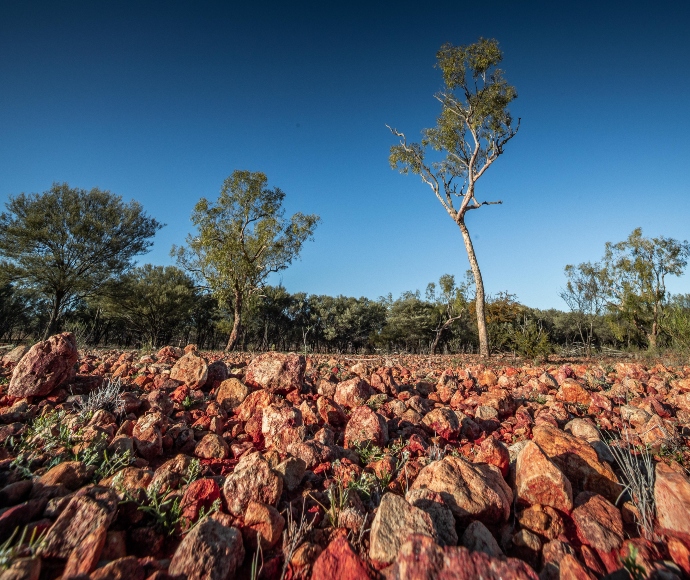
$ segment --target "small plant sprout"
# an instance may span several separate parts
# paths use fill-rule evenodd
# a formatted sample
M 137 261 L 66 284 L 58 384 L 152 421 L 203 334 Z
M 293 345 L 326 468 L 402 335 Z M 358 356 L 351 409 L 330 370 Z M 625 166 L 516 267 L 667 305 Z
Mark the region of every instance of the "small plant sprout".
M 292 511 L 290 507 L 286 510 L 286 526 L 283 532 L 283 552 L 284 562 L 280 578 L 280 580 L 284 579 L 287 573 L 289 564 L 295 552 L 313 526 L 314 518 L 308 523 L 305 517 L 305 504 L 306 498 L 303 498 L 301 513 L 299 521 L 295 521 L 292 515 Z
M 193 458 L 190 462 L 187 468 L 186 474 L 182 481 L 186 486 L 200 478 L 202 471 L 201 461 L 197 458 Z
M 34 556 L 42 546 L 44 542 L 47 531 L 46 529 L 38 535 L 35 527 L 30 537 L 27 545 L 24 545 L 28 527 L 24 527 L 18 541 L 14 544 L 14 540 L 20 528 L 17 527 L 6 541 L 0 545 L 0 570 L 6 569 L 10 567 L 16 558 L 28 555 Z
M 354 448 L 355 451 L 358 455 L 363 465 L 368 465 L 369 463 L 383 459 L 384 455 L 381 448 L 371 443 L 371 441 L 366 441 L 365 443 L 359 442 L 355 443 Z
M 627 556 L 621 560 L 623 566 L 633 580 L 643 580 L 648 577 L 645 568 L 637 563 L 638 549 L 633 545 L 629 543 L 629 552 Z
M 257 530 L 257 548 L 252 558 L 251 565 L 250 576 L 250 580 L 258 580 L 259 577 L 263 569 L 263 556 L 262 551 L 260 534 Z
M 338 478 L 327 490 L 327 496 L 329 500 L 329 507 L 327 508 L 315 498 L 311 496 L 324 510 L 330 526 L 335 528 L 339 527 L 340 512 L 347 506 L 349 497 L 349 489 L 343 485 L 342 481 Z

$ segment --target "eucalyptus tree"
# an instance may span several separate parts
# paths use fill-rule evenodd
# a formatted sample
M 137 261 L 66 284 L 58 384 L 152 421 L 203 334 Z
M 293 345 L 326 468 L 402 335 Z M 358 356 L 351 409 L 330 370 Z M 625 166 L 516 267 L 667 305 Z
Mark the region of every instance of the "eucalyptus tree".
M 566 303 L 575 316 L 578 332 L 582 342 L 585 347 L 587 356 L 591 356 L 592 344 L 594 336 L 594 325 L 603 312 L 606 305 L 606 297 L 601 281 L 601 268 L 600 264 L 582 263 L 577 266 L 571 265 L 565 266 L 565 274 L 567 278 L 566 287 L 560 292 L 560 296 Z
M 686 241 L 679 241 L 668 237 L 648 238 L 643 237 L 641 228 L 635 228 L 626 240 L 616 243 L 606 242 L 605 253 L 599 268 L 599 281 L 606 295 L 610 308 L 632 323 L 635 328 L 645 336 L 650 349 L 656 348 L 661 328 L 660 320 L 668 298 L 666 287 L 666 276 L 680 276 L 684 271 L 690 256 L 690 244 Z
M 457 286 L 453 275 L 445 274 L 440 277 L 437 292 L 435 283 L 431 283 L 427 286 L 426 295 L 427 300 L 435 305 L 439 314 L 439 321 L 435 329 L 435 337 L 431 346 L 431 354 L 436 354 L 437 349 L 444 334 L 455 322 L 461 320 L 467 311 L 470 300 L 469 294 L 474 284 L 470 271 L 464 282 Z
M 267 176 L 263 173 L 236 170 L 224 182 L 218 199 L 215 203 L 203 198 L 195 205 L 191 218 L 198 232 L 187 237 L 187 247 L 172 248 L 172 253 L 184 269 L 201 279 L 222 304 L 230 306 L 233 312 L 233 324 L 225 350 L 236 348 L 242 327 L 242 315 L 246 300 L 260 290 L 269 275 L 287 268 L 299 254 L 305 241 L 312 238 L 314 230 L 319 220 L 319 216 L 296 213 L 288 220 L 284 218 L 283 200 L 286 194 L 278 188 L 267 188 Z
M 403 133 L 388 127 L 400 139 L 400 143 L 391 147 L 389 159 L 391 167 L 405 174 L 416 173 L 431 189 L 447 213 L 460 229 L 474 279 L 476 291 L 476 311 L 481 356 L 490 356 L 485 311 L 485 298 L 483 280 L 470 234 L 466 224 L 466 213 L 487 205 L 500 204 L 502 201 L 478 201 L 476 183 L 503 152 L 506 144 L 518 133 L 519 120 L 515 126 L 507 107 L 517 96 L 516 88 L 508 84 L 498 66 L 503 58 L 496 40 L 479 38 L 479 42 L 465 46 L 443 45 L 437 54 L 438 67 L 442 70 L 445 87 L 435 96 L 442 108 L 435 127 L 423 130 L 421 143 L 409 143 Z M 430 150 L 442 153 L 437 160 L 430 160 L 427 154 Z
M 148 251 L 152 243 L 151 239 L 162 225 L 145 214 L 141 205 L 136 200 L 125 204 L 120 196 L 95 188 L 89 191 L 69 187 L 67 183 L 55 184 L 43 194 L 21 194 L 10 197 L 6 204 L 7 212 L 0 214 L 0 258 L 6 258 L 0 265 L 12 281 L 50 302 L 50 317 L 44 333 L 44 338 L 56 331 L 63 315 L 82 301 L 99 294 L 112 280 L 132 267 L 132 258 Z

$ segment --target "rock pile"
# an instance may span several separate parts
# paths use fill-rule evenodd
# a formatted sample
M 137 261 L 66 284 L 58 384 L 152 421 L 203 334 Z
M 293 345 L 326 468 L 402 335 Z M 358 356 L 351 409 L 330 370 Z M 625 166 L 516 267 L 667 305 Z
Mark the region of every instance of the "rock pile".
M 268 353 L 252 358 L 244 354 L 223 355 L 167 346 L 155 354 L 106 351 L 79 355 L 73 335 L 65 333 L 3 356 L 0 369 L 0 544 L 0 580 L 27 578 L 229 579 L 249 577 L 254 562 L 261 578 L 380 579 L 454 578 L 535 579 L 626 577 L 680 578 L 690 574 L 690 451 L 690 367 L 645 366 L 632 362 L 508 366 L 483 364 L 476 358 L 408 357 L 395 367 L 374 356 L 353 363 L 345 358 Z M 628 482 L 616 457 L 628 457 L 644 485 L 625 489 Z

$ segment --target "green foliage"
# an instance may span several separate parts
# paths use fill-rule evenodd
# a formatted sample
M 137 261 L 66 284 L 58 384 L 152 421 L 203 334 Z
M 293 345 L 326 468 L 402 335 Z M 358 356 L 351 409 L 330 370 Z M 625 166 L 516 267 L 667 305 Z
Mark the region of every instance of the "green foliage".
M 587 277 L 596 288 L 597 294 L 603 296 L 611 315 L 611 327 L 619 340 L 636 338 L 636 333 L 645 341 L 650 349 L 655 349 L 662 329 L 663 312 L 668 300 L 665 282 L 667 276 L 680 276 L 684 272 L 690 253 L 690 243 L 665 237 L 651 238 L 642 237 L 642 228 L 636 228 L 624 241 L 616 243 L 607 242 L 603 259 L 598 263 L 579 264 L 576 271 L 571 265 L 565 268 Z
M 629 552 L 627 556 L 621 560 L 621 562 L 624 568 L 630 575 L 633 580 L 643 580 L 648 577 L 645 568 L 641 565 L 637 563 L 638 551 L 637 547 L 629 543 Z
M 224 182 L 217 202 L 213 203 L 203 198 L 196 204 L 191 219 L 198 232 L 194 235 L 190 234 L 187 239 L 187 248 L 173 248 L 172 252 L 182 267 L 204 281 L 220 303 L 233 305 L 235 322 L 229 348 L 234 348 L 240 329 L 242 310 L 246 299 L 257 292 L 270 274 L 287 268 L 299 254 L 305 241 L 311 237 L 319 220 L 319 216 L 296 213 L 287 221 L 282 206 L 285 195 L 279 188 L 268 189 L 266 174 L 236 170 Z
M 183 480 L 185 485 L 189 485 L 191 483 L 195 481 L 201 476 L 202 470 L 201 461 L 197 458 L 193 458 L 190 462 L 187 468 L 186 474 Z
M 679 350 L 688 352 L 690 349 L 690 294 L 673 296 L 666 307 L 665 307 L 660 320 L 660 325 L 663 332 L 668 338 L 671 346 Z
M 123 203 L 122 198 L 107 191 L 74 189 L 65 184 L 55 184 L 43 194 L 20 194 L 10 198 L 6 204 L 7 212 L 0 214 L 0 257 L 7 259 L 3 266 L 13 280 L 48 301 L 51 306 L 51 316 L 46 335 L 54 331 L 64 313 L 77 305 L 79 301 L 102 292 L 106 284 L 129 268 L 134 257 L 147 251 L 152 243 L 150 239 L 161 226 L 156 220 L 148 217 L 138 202 Z
M 363 500 L 367 501 L 367 500 L 371 499 L 372 495 L 375 491 L 379 491 L 379 479 L 372 473 L 364 472 L 357 478 L 352 480 L 348 485 L 348 489 L 357 492 Z
M 363 465 L 367 465 L 372 462 L 381 460 L 384 456 L 382 449 L 378 446 L 372 444 L 370 440 L 364 443 L 360 442 L 354 444 L 354 450 L 358 455 Z
M 32 557 L 36 555 L 39 549 L 44 543 L 45 537 L 47 534 L 47 529 L 37 535 L 37 529 L 34 528 L 26 546 L 25 544 L 27 529 L 26 525 L 15 544 L 14 540 L 20 528 L 15 528 L 9 538 L 0 545 L 0 570 L 9 568 L 17 558 L 29 555 Z
M 179 329 L 190 323 L 191 313 L 196 301 L 194 282 L 185 272 L 174 266 L 155 266 L 148 264 L 132 270 L 122 277 L 113 288 L 104 305 L 107 314 L 123 320 L 128 328 L 139 336 L 143 344 L 149 344 L 153 348 L 168 344 Z
M 155 482 L 146 489 L 146 495 L 144 500 L 140 501 L 125 488 L 120 481 L 113 481 L 114 486 L 124 498 L 124 502 L 133 502 L 138 504 L 137 509 L 144 512 L 151 524 L 162 533 L 166 535 L 171 536 L 179 532 L 182 518 L 182 507 L 180 503 L 180 498 L 169 493 L 165 494 L 161 492 L 162 481 Z

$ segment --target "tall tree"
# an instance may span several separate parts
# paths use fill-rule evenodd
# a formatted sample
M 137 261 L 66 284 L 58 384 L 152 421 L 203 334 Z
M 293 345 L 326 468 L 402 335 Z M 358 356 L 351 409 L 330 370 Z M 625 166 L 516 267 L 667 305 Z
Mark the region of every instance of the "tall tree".
M 242 316 L 245 300 L 260 289 L 270 274 L 287 268 L 299 254 L 305 241 L 312 238 L 314 230 L 319 220 L 319 216 L 296 213 L 288 220 L 284 218 L 283 200 L 286 194 L 278 188 L 268 189 L 266 175 L 262 173 L 236 170 L 224 182 L 218 199 L 214 204 L 203 198 L 195 205 L 191 219 L 198 230 L 196 234 L 187 236 L 187 248 L 173 248 L 172 252 L 182 267 L 204 281 L 221 303 L 231 305 L 233 312 L 233 325 L 225 350 L 231 350 L 236 347 L 242 327 Z
M 460 229 L 475 282 L 476 292 L 476 311 L 481 356 L 490 356 L 485 311 L 485 297 L 482 276 L 466 222 L 466 212 L 502 201 L 479 201 L 476 196 L 476 183 L 503 152 L 506 144 L 518 131 L 519 121 L 515 127 L 507 106 L 518 96 L 516 90 L 504 80 L 502 71 L 497 68 L 503 57 L 496 40 L 480 38 L 477 43 L 465 46 L 443 45 L 437 54 L 438 66 L 443 74 L 445 88 L 434 97 L 443 105 L 435 127 L 423 130 L 422 143 L 408 143 L 404 134 L 388 127 L 400 140 L 399 144 L 391 147 L 389 159 L 391 166 L 404 174 L 411 173 L 418 174 L 431 189 L 446 211 Z M 426 156 L 429 149 L 443 153 L 438 159 L 430 161 Z
M 43 339 L 57 330 L 63 314 L 80 301 L 98 294 L 111 280 L 129 269 L 135 256 L 145 253 L 152 244 L 151 239 L 162 225 L 145 214 L 141 205 L 135 201 L 124 203 L 121 197 L 97 188 L 88 191 L 56 183 L 47 191 L 41 194 L 21 194 L 10 198 L 6 204 L 7 212 L 0 214 L 0 256 L 6 258 L 2 264 L 13 280 L 46 298 L 51 304 L 50 318 Z

